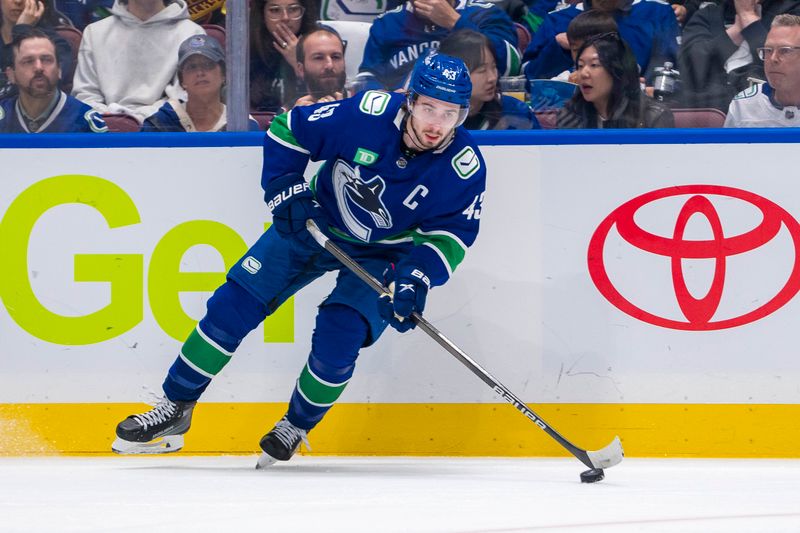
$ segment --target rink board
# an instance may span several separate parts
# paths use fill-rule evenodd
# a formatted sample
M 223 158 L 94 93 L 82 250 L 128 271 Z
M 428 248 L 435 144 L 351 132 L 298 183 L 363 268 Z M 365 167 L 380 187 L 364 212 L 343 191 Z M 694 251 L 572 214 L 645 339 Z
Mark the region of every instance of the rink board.
M 433 291 L 425 316 L 563 433 L 586 447 L 600 447 L 618 433 L 630 455 L 791 457 L 800 455 L 789 443 L 797 441 L 799 359 L 795 354 L 800 277 L 800 184 L 787 158 L 800 138 L 792 132 L 676 132 L 479 134 L 489 176 L 480 237 L 449 284 Z M 227 269 L 269 224 L 260 189 L 260 137 L 254 133 L 233 135 L 109 136 L 102 140 L 71 136 L 0 139 L 3 178 L 0 182 L 0 298 L 0 453 L 99 453 L 107 451 L 115 423 L 126 413 L 142 411 L 142 386 L 158 391 L 165 371 Z M 390 331 L 377 346 L 363 351 L 356 374 L 337 407 L 313 435 L 315 454 L 559 455 L 559 448 L 421 332 L 399 335 Z M 186 451 L 248 453 L 281 413 L 307 355 L 316 306 L 333 285 L 328 276 L 308 288 L 251 334 L 205 395 Z

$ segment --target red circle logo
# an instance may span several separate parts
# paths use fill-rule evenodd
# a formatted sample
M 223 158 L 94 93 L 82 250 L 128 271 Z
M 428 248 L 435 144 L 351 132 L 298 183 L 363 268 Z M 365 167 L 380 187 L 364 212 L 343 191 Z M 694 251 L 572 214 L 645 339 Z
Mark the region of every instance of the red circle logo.
M 713 185 L 685 185 L 656 190 L 637 197 L 620 206 L 605 218 L 594 232 L 588 248 L 588 269 L 594 284 L 607 300 L 623 312 L 642 321 L 665 328 L 702 331 L 732 328 L 756 321 L 772 313 L 790 301 L 800 289 L 800 224 L 784 209 L 773 202 L 751 192 L 729 187 Z M 783 287 L 775 295 L 769 295 L 765 303 L 738 316 L 713 321 L 725 289 L 727 258 L 753 251 L 772 241 L 784 226 L 788 231 L 794 248 L 791 271 Z M 620 293 L 611 281 L 604 260 L 604 251 L 607 239 L 613 227 L 624 242 L 642 251 L 669 258 L 672 277 L 672 284 L 679 308 L 686 321 L 662 317 L 642 309 Z M 636 223 L 635 216 L 641 208 L 659 200 L 677 196 L 689 196 L 677 215 L 672 237 L 665 237 L 646 231 Z M 708 195 L 739 200 L 751 205 L 760 212 L 761 220 L 757 226 L 743 233 L 725 237 L 722 220 Z M 701 298 L 694 297 L 688 289 L 682 262 L 685 259 L 702 259 L 713 261 L 714 269 L 707 293 Z M 696 214 L 708 221 L 712 238 L 704 240 L 688 240 L 684 238 L 689 219 Z

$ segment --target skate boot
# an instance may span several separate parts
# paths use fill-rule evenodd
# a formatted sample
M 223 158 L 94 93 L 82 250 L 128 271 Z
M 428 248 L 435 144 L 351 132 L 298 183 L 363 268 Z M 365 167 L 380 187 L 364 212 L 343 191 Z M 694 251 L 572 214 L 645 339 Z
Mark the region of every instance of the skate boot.
M 258 469 L 264 468 L 270 466 L 278 461 L 288 461 L 296 453 L 302 441 L 309 451 L 310 447 L 307 437 L 307 431 L 297 427 L 290 423 L 285 416 L 276 423 L 275 427 L 264 436 L 260 442 L 260 446 L 263 452 L 259 458 L 256 467 Z
M 197 402 L 172 401 L 163 396 L 151 411 L 144 413 L 130 416 L 118 424 L 116 430 L 117 437 L 112 446 L 112 451 L 121 454 L 156 454 L 176 452 L 182 448 L 184 443 L 183 434 L 189 430 L 191 423 L 192 412 Z

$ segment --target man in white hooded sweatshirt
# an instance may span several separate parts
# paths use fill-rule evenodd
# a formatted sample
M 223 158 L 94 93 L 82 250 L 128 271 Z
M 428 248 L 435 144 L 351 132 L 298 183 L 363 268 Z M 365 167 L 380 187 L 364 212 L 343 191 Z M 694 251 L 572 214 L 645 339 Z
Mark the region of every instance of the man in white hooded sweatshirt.
M 73 84 L 73 96 L 88 104 L 101 113 L 124 113 L 135 117 L 140 123 L 148 116 L 156 112 L 167 98 L 181 96 L 181 90 L 176 77 L 178 49 L 183 41 L 192 35 L 205 33 L 202 27 L 191 21 L 185 0 L 116 0 L 112 8 L 112 16 L 91 24 L 84 29 Z

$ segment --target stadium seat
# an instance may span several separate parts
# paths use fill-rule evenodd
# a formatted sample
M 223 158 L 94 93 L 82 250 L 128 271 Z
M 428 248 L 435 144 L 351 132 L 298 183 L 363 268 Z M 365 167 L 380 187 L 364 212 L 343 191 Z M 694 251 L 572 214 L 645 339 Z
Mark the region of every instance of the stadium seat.
M 66 40 L 71 48 L 73 69 L 77 66 L 78 57 L 80 44 L 82 39 L 82 35 L 81 31 L 74 27 L 70 26 L 57 26 L 52 29 L 56 32 L 56 34 Z M 72 79 L 62 79 L 61 87 L 67 94 L 71 93 L 73 81 Z
M 517 47 L 523 54 L 532 39 L 530 31 L 523 25 L 517 22 L 514 22 L 514 27 L 517 35 L 518 41 Z
M 102 117 L 108 126 L 109 132 L 115 133 L 140 132 L 141 126 L 137 120 L 131 116 L 124 114 L 108 113 L 102 115 Z
M 208 35 L 216 39 L 221 45 L 224 52 L 226 48 L 226 31 L 224 27 L 216 24 L 201 24 L 202 28 L 206 31 L 207 35 Z
M 269 127 L 272 121 L 276 114 L 273 112 L 251 111 L 250 114 L 257 122 L 261 131 L 266 131 Z
M 371 24 L 366 22 L 350 21 L 320 21 L 321 25 L 328 26 L 337 31 L 346 45 L 345 54 L 345 58 L 346 76 L 348 80 L 353 79 L 358 74 L 358 70 L 363 58 L 364 50 L 369 34 Z
M 718 109 L 710 108 L 677 108 L 672 110 L 676 128 L 716 128 L 723 127 L 726 118 L 726 114 Z

